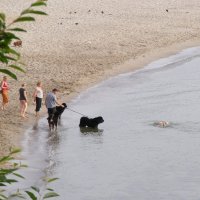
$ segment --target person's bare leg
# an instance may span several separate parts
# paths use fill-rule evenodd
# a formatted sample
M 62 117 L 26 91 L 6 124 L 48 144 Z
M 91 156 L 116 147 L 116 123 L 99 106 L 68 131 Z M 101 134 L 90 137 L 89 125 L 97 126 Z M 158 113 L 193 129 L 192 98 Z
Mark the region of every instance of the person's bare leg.
M 20 101 L 20 113 L 21 117 L 23 117 L 24 105 L 23 101 Z
M 3 110 L 6 110 L 6 108 L 8 105 L 8 103 L 4 103 L 3 108 Z
M 4 110 L 4 103 L 2 103 L 2 105 L 1 109 Z
M 37 111 L 35 115 L 37 119 L 39 116 L 39 112 Z
M 27 102 L 24 103 L 24 107 L 23 114 L 24 118 L 27 117 L 26 114 L 27 106 L 28 108 Z
M 5 110 L 6 104 L 5 102 L 2 102 L 2 110 Z

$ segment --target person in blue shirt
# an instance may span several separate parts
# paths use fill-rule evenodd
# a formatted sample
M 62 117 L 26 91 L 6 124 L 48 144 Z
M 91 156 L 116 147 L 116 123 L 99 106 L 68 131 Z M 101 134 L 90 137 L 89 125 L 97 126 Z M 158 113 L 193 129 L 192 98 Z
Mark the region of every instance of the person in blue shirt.
M 52 117 L 53 115 L 56 111 L 56 105 L 62 106 L 63 108 L 63 105 L 58 102 L 57 99 L 56 95 L 58 91 L 59 90 L 55 88 L 51 91 L 53 92 L 49 92 L 46 97 L 45 101 L 46 109 L 47 107 L 49 117 Z

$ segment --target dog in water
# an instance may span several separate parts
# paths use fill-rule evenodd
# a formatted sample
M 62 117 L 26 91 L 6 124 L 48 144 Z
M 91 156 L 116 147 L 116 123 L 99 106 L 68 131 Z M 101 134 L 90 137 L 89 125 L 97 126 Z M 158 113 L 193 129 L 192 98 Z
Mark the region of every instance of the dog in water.
M 64 111 L 67 107 L 66 103 L 61 104 L 64 106 L 56 106 L 56 110 L 54 114 L 53 114 L 47 118 L 50 130 L 57 130 L 58 122 L 59 119 L 60 121 L 61 117 L 61 116 Z
M 104 121 L 103 117 L 100 116 L 95 118 L 81 117 L 79 126 L 80 128 L 87 127 L 94 128 L 98 128 L 98 126 L 99 124 L 104 122 Z
M 62 103 L 63 106 L 56 106 L 56 112 L 58 115 L 58 119 L 61 119 L 61 116 L 64 111 L 67 107 L 66 103 Z
M 165 128 L 169 126 L 171 124 L 167 121 L 157 121 L 159 122 L 154 122 L 154 126 L 160 127 L 161 128 Z

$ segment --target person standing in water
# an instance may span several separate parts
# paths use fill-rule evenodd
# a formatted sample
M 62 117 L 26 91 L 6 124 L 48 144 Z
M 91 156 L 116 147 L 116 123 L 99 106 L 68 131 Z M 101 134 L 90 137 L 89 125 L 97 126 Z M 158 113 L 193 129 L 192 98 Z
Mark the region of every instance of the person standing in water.
M 52 118 L 53 115 L 56 111 L 56 105 L 62 106 L 63 108 L 63 105 L 58 102 L 57 99 L 56 95 L 58 91 L 59 90 L 55 88 L 51 91 L 53 92 L 49 92 L 46 97 L 45 102 L 46 107 L 48 111 L 49 118 Z
M 25 87 L 26 86 L 24 82 L 21 86 L 20 90 L 19 88 L 19 93 L 20 107 L 20 113 L 21 117 L 25 118 L 28 117 L 24 114 L 26 114 L 27 106 L 28 106 L 27 101 L 27 93 Z
M 41 108 L 42 104 L 43 94 L 42 83 L 39 81 L 37 84 L 37 86 L 34 93 L 33 98 L 34 96 L 34 102 L 36 102 L 36 107 L 35 111 L 36 113 L 36 117 L 40 116 L 39 115 L 39 112 Z
M 7 81 L 7 76 L 4 76 L 2 82 L 1 83 L 1 87 L 2 101 L 2 110 L 6 110 L 5 109 L 9 101 L 8 98 L 8 91 L 9 89 Z

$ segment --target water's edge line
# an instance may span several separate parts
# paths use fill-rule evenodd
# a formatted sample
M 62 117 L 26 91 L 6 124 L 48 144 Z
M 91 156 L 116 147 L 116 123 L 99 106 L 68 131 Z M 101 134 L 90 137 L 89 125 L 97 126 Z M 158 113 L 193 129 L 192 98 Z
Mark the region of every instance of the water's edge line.
M 98 86 L 98 85 L 115 77 L 132 73 L 135 73 L 146 68 L 152 64 L 159 61 L 163 59 L 168 59 L 177 55 L 181 54 L 181 53 L 191 49 L 195 49 L 200 48 L 200 40 L 195 40 L 197 41 L 187 41 L 180 44 L 177 44 L 173 45 L 168 48 L 163 48 L 157 49 L 151 52 L 148 52 L 145 54 L 146 58 L 142 55 L 136 59 L 132 59 L 128 60 L 122 64 L 115 67 L 111 70 L 106 71 L 104 75 L 100 77 L 93 82 L 83 86 L 82 88 L 78 88 L 76 92 L 74 92 L 69 95 L 68 95 L 64 93 L 62 98 L 63 102 L 68 102 L 68 105 L 70 102 L 74 102 L 76 98 L 80 98 L 82 92 L 87 92 L 88 90 Z M 23 142 L 25 139 L 26 133 L 32 128 L 33 122 L 29 121 L 27 125 L 23 127 L 22 128 L 23 133 L 22 131 L 21 137 L 19 137 L 18 144 L 22 149 L 23 151 Z M 45 118 L 46 113 L 44 110 L 41 114 L 41 118 L 39 120 Z

